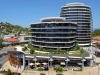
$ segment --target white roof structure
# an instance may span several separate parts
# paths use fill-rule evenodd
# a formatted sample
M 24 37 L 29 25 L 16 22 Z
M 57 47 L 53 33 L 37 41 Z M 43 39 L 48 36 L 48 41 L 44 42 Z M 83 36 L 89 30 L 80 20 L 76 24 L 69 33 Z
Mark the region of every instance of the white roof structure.
M 23 52 L 22 49 L 24 47 L 18 46 L 15 47 L 17 51 Z

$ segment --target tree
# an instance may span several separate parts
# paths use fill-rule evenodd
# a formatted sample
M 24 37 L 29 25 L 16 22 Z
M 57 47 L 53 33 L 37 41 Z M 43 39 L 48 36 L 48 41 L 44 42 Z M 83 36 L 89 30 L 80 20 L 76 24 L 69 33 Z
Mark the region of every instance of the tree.
M 62 75 L 63 71 L 63 68 L 59 66 L 55 68 L 57 75 Z
M 5 75 L 12 75 L 11 71 L 12 70 L 8 69 Z
M 92 32 L 92 36 L 100 36 L 100 29 L 97 29 Z
M 57 54 L 60 54 L 62 50 L 61 48 L 57 48 L 56 52 L 57 50 Z
M 0 48 L 3 48 L 4 47 L 3 40 L 4 39 L 0 38 Z
M 84 49 L 82 47 L 80 50 L 81 55 L 82 54 L 84 53 Z
M 34 46 L 30 43 L 28 43 L 28 48 L 32 48 Z
M 28 50 L 26 46 L 23 48 L 22 47 L 22 51 L 27 51 Z
M 76 43 L 75 50 L 80 50 L 80 46 L 77 44 Z
M 10 23 L 6 22 L 1 22 L 0 25 L 0 32 L 1 34 L 5 34 L 14 33 L 14 35 L 17 31 L 19 34 L 23 32 L 24 33 L 29 34 L 30 30 L 29 28 L 25 28 L 18 25 L 14 25 Z M 17 34 L 16 35 L 17 37 Z
M 34 48 L 31 48 L 30 50 L 30 54 L 34 54 L 35 51 Z

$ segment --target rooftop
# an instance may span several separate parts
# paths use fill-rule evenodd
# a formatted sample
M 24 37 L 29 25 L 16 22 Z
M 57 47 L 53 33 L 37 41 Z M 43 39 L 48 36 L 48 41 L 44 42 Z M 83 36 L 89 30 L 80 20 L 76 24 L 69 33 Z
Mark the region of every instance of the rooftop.
M 19 42 L 19 40 L 18 39 L 14 37 L 9 37 L 11 38 L 8 38 L 4 41 L 9 42 Z
M 96 36 L 91 38 L 94 40 L 100 40 L 100 36 Z
M 69 3 L 62 7 L 66 7 L 75 6 L 82 6 L 91 7 L 89 6 L 88 6 L 83 3 L 77 2 L 73 2 L 75 3 Z

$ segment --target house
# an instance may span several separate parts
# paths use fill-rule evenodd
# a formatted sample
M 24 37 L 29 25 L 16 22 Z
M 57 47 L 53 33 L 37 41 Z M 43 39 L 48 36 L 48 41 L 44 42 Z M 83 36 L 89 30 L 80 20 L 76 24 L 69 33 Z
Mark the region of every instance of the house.
M 95 47 L 100 49 L 100 36 L 94 36 L 96 37 L 92 37 L 92 45 Z
M 14 45 L 19 43 L 19 42 L 18 38 L 14 37 L 10 37 L 4 40 L 4 42 L 8 45 Z

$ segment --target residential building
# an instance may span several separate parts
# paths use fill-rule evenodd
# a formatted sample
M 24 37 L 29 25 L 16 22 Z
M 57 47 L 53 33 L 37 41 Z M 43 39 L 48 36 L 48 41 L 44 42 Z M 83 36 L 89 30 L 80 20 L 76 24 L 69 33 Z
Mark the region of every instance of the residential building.
M 7 34 L 9 35 L 5 35 L 3 36 L 3 40 L 4 40 L 11 37 L 15 37 L 15 34 L 11 33 Z
M 27 43 L 31 42 L 31 36 L 26 34 L 20 34 L 18 38 L 19 38 L 21 44 L 22 43 Z
M 94 36 L 96 37 L 92 37 L 92 46 L 93 46 L 100 49 L 100 36 Z
M 32 41 L 33 46 L 38 47 L 51 48 L 55 49 L 59 48 L 64 49 L 69 49 L 74 47 L 76 43 L 76 36 L 77 24 L 73 22 L 65 22 L 65 18 L 59 17 L 51 17 L 47 18 L 43 18 L 42 17 L 41 22 L 37 23 L 34 23 L 30 24 L 31 31 Z
M 66 19 L 66 21 L 72 22 L 76 22 L 77 24 L 77 43 L 81 46 L 90 46 L 91 44 L 91 37 L 92 23 L 92 17 L 91 8 L 89 6 L 82 4 L 84 3 L 79 3 L 75 2 L 77 3 L 70 3 L 62 7 L 61 10 L 60 16 L 63 17 L 67 18 Z
M 19 43 L 19 42 L 18 38 L 14 37 L 10 37 L 4 40 L 4 44 L 9 45 L 14 45 Z

